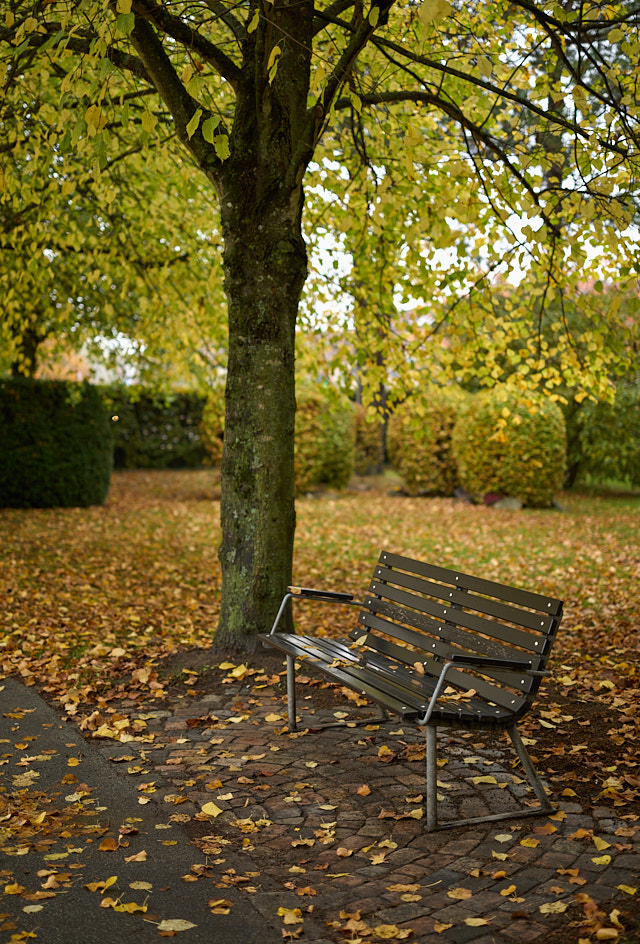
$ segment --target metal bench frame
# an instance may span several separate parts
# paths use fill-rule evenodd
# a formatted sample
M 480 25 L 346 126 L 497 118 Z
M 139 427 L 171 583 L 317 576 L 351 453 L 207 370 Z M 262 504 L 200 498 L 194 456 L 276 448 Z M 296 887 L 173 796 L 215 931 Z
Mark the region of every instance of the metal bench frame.
M 297 730 L 295 687 L 295 661 L 304 660 L 333 680 L 364 695 L 381 707 L 386 721 L 389 711 L 426 730 L 426 831 L 489 821 L 552 813 L 554 809 L 517 730 L 517 723 L 529 709 L 542 679 L 549 674 L 545 666 L 562 616 L 563 601 L 382 551 L 364 602 L 359 602 L 349 593 L 290 587 L 284 597 L 270 633 L 260 636 L 263 643 L 286 654 L 288 719 L 289 731 Z M 437 757 L 436 736 L 438 727 L 506 730 L 537 800 L 539 805 L 514 811 L 439 823 L 437 807 Z M 278 626 L 287 606 L 293 599 L 322 601 L 360 607 L 357 627 L 349 634 L 351 643 L 329 638 L 278 633 Z M 354 723 L 369 724 L 378 719 L 366 718 Z

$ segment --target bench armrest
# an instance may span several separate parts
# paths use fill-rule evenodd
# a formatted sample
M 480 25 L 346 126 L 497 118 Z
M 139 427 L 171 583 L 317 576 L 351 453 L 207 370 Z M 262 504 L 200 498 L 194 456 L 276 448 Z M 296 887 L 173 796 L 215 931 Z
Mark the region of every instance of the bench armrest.
M 420 726 L 427 725 L 436 706 L 439 697 L 444 688 L 446 678 L 450 671 L 460 666 L 474 666 L 480 668 L 484 666 L 491 667 L 496 667 L 521 672 L 536 676 L 545 675 L 549 673 L 532 669 L 532 662 L 523 660 L 512 660 L 479 656 L 467 656 L 463 654 L 451 653 L 442 668 L 425 714 L 415 722 Z
M 274 634 L 285 610 L 288 601 L 294 598 L 313 600 L 318 600 L 326 602 L 341 603 L 348 605 L 363 606 L 361 602 L 355 601 L 352 594 L 344 592 L 317 590 L 309 588 L 293 587 L 288 587 L 287 592 L 283 598 L 269 635 Z
M 293 596 L 300 596 L 308 598 L 315 598 L 329 600 L 333 600 L 337 602 L 348 602 L 353 601 L 354 595 L 346 592 L 328 591 L 316 589 L 290 586 L 287 592 Z

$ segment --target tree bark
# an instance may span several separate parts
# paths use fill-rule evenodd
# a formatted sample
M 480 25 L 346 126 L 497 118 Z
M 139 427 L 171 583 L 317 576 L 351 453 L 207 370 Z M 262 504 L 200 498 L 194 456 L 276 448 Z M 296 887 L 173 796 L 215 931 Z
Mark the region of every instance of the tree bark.
M 248 38 L 244 52 L 246 65 L 237 87 L 237 102 L 228 158 L 215 173 L 221 211 L 224 246 L 225 289 L 228 303 L 229 338 L 222 476 L 220 565 L 222 572 L 221 612 L 214 643 L 218 648 L 252 650 L 258 633 L 269 631 L 287 586 L 291 583 L 295 526 L 294 470 L 295 384 L 295 327 L 300 296 L 307 274 L 307 253 L 302 233 L 303 175 L 313 152 L 314 116 L 307 110 L 313 3 L 294 6 L 278 5 L 273 9 L 280 28 L 272 37 L 269 25 Z M 282 52 L 276 74 L 269 77 L 265 63 L 275 40 L 280 40 Z M 293 629 L 289 613 L 286 618 L 283 628 Z
M 267 213 L 256 208 L 243 185 L 243 175 L 230 174 L 230 184 L 224 195 L 223 217 L 225 276 L 229 323 L 228 377 L 226 386 L 221 509 L 222 542 L 218 553 L 222 572 L 221 612 L 214 645 L 221 648 L 252 649 L 258 632 L 268 632 L 287 586 L 291 583 L 295 518 L 294 485 L 295 360 L 295 324 L 300 295 L 307 271 L 306 249 L 301 232 L 302 187 L 272 196 Z

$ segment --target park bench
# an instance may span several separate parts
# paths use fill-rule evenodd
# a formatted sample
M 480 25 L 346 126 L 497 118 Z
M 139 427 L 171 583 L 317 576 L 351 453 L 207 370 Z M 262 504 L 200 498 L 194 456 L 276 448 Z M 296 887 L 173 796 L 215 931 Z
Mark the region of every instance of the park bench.
M 426 830 L 554 811 L 516 727 L 530 707 L 543 677 L 548 676 L 547 661 L 562 615 L 562 602 L 539 594 L 418 561 L 383 550 L 363 602 L 357 602 L 349 593 L 290 587 L 284 597 L 270 633 L 261 636 L 262 642 L 286 654 L 289 731 L 297 729 L 295 686 L 295 661 L 304 660 L 329 678 L 367 697 L 382 708 L 385 719 L 390 711 L 426 730 Z M 436 733 L 437 728 L 507 730 L 527 778 L 539 802 L 535 807 L 438 824 Z M 278 632 L 278 624 L 292 599 L 347 604 L 361 609 L 348 641 Z

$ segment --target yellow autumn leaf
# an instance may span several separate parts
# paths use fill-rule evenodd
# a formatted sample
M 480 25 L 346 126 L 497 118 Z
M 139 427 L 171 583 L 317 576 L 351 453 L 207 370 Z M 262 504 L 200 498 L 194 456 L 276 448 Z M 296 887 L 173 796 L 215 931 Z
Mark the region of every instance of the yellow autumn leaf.
M 447 896 L 453 899 L 459 900 L 463 900 L 470 899 L 473 893 L 470 889 L 462 888 L 456 888 L 447 892 Z
M 535 848 L 539 845 L 540 841 L 536 839 L 528 837 L 520 841 L 520 845 L 531 848 Z
M 436 920 L 434 924 L 434 929 L 437 933 L 441 933 L 446 930 L 452 927 L 452 923 L 442 923 Z
M 470 917 L 463 920 L 465 924 L 471 927 L 478 927 L 486 925 L 490 923 L 487 919 L 483 918 L 478 918 Z
M 599 857 L 595 857 L 590 860 L 597 865 L 606 865 L 610 864 L 611 860 L 611 855 L 606 854 Z
M 213 802 L 208 802 L 202 805 L 201 810 L 205 814 L 215 818 L 221 814 L 224 811 Z
M 388 925 L 385 924 L 376 926 L 373 930 L 374 936 L 375 936 L 383 940 L 399 940 L 406 939 L 412 932 L 409 930 L 400 929 L 395 925 Z
M 569 903 L 562 901 L 556 901 L 554 902 L 546 903 L 539 906 L 539 911 L 543 914 L 559 914 L 563 913 L 567 910 Z
M 500 891 L 500 895 L 506 897 L 512 895 L 516 890 L 516 885 L 513 884 Z
M 281 918 L 282 916 L 284 924 L 290 925 L 303 923 L 304 919 L 303 918 L 301 909 L 288 909 L 280 906 L 277 913 Z
M 637 888 L 629 886 L 624 884 L 617 885 L 617 889 L 628 895 L 635 895 L 637 892 Z
M 4 887 L 4 893 L 8 895 L 20 895 L 26 890 L 25 886 L 21 886 L 16 882 L 9 884 Z
M 602 851 L 603 850 L 611 847 L 610 843 L 600 837 L 594 836 L 593 841 L 598 851 Z

